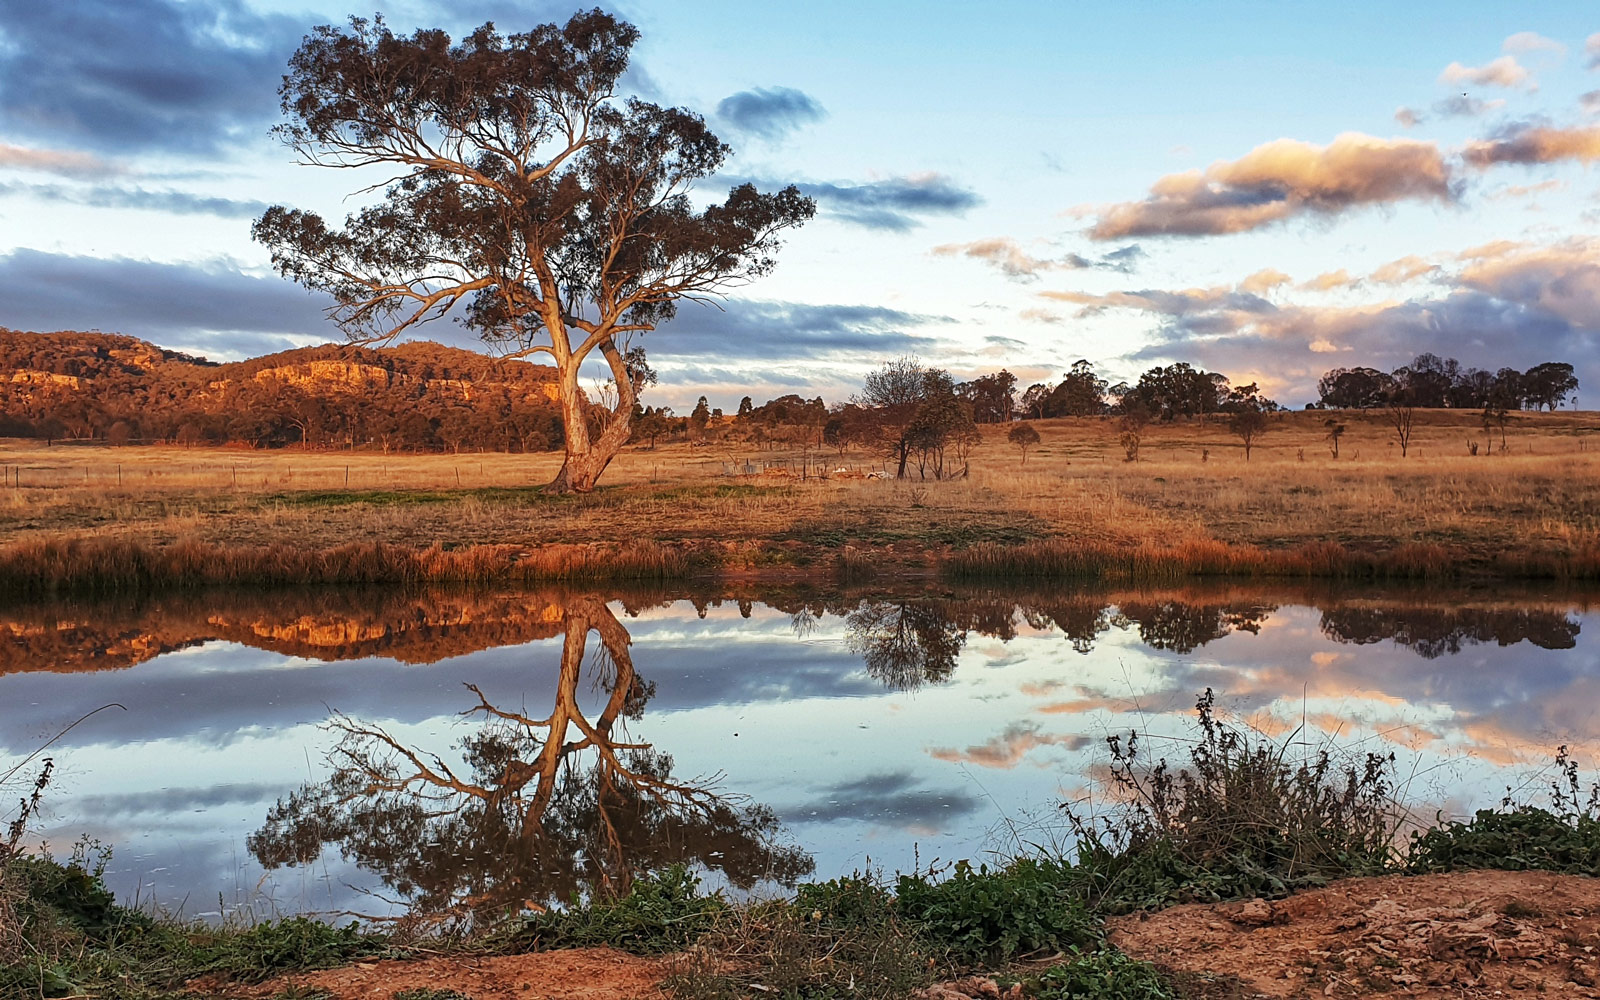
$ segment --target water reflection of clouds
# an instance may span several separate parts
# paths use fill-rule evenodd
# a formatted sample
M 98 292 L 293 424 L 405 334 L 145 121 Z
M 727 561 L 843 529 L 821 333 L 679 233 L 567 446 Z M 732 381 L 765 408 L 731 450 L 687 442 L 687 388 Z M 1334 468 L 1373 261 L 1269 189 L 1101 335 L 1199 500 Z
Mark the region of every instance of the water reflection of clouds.
M 470 679 L 496 698 L 550 686 L 559 662 L 559 643 L 548 640 L 511 648 L 501 648 L 420 667 L 376 659 L 313 664 L 286 680 L 272 654 L 220 642 L 190 652 L 186 670 L 158 658 L 133 670 L 93 675 L 92 685 L 81 674 L 22 674 L 4 678 L 5 699 L 0 700 L 0 750 L 23 753 L 83 713 L 111 701 L 128 706 L 126 713 L 103 713 L 64 736 L 60 746 L 112 744 L 182 737 L 199 740 L 196 732 L 203 724 L 206 743 L 225 744 L 247 729 L 273 730 L 326 719 L 330 707 L 354 716 L 414 722 L 458 711 L 462 680 Z M 639 639 L 648 650 L 645 670 L 665 680 L 652 707 L 657 710 L 689 710 L 710 704 L 876 695 L 882 688 L 858 673 L 856 659 L 841 647 L 791 643 L 775 658 L 755 643 L 701 646 L 677 637 L 670 643 L 657 643 L 649 633 Z
M 779 807 L 780 814 L 791 823 L 829 824 L 842 822 L 859 823 L 917 832 L 934 832 L 946 826 L 953 818 L 964 817 L 982 808 L 982 799 L 967 788 L 923 788 L 924 777 L 906 770 L 870 774 L 817 789 L 810 800 Z
M 914 619 L 954 668 L 909 690 L 886 690 L 851 649 L 843 603 L 796 632 L 794 610 L 755 605 L 746 619 L 737 606 L 651 605 L 626 618 L 639 674 L 657 686 L 643 718 L 628 729 L 676 758 L 680 775 L 721 775 L 724 790 L 772 805 L 816 853 L 820 874 L 848 871 L 870 854 L 891 867 L 910 863 L 908 836 L 946 858 L 971 855 L 991 826 L 1094 776 L 1106 733 L 1135 727 L 1176 738 L 1186 732 L 1197 691 L 1213 687 L 1230 714 L 1279 736 L 1301 726 L 1403 750 L 1405 772 L 1421 774 L 1430 801 L 1481 802 L 1506 783 L 1506 769 L 1537 765 L 1562 740 L 1594 750 L 1600 733 L 1600 648 L 1580 630 L 1583 612 L 1501 613 L 1487 626 L 1463 613 L 1361 608 L 1333 620 L 1357 646 L 1329 636 L 1329 612 L 1294 603 L 1197 606 L 1193 621 L 1176 601 L 1131 602 L 1117 615 L 1089 599 L 1052 613 L 1076 624 L 1067 639 L 1051 622 L 1016 616 L 1000 635 L 976 632 L 998 621 L 994 607 L 970 613 L 936 599 Z M 155 887 L 168 896 L 215 879 L 250 882 L 238 845 L 274 800 L 310 778 L 328 739 L 317 727 L 331 707 L 389 726 L 397 737 L 429 747 L 458 738 L 466 679 L 499 703 L 533 705 L 548 698 L 559 668 L 560 640 L 543 639 L 486 648 L 427 664 L 369 657 L 330 663 L 222 641 L 167 653 L 128 669 L 92 673 L 17 673 L 0 676 L 0 746 L 28 750 L 56 726 L 110 700 L 130 709 L 98 715 L 65 738 L 58 829 L 90 832 L 131 849 L 117 860 L 126 877 L 165 868 Z M 273 876 L 296 893 L 331 892 L 317 874 L 298 870 Z M 1436 771 L 1467 749 L 1478 759 Z M 889 614 L 872 619 L 880 625 L 909 619 Z M 1397 640 L 1360 628 L 1396 629 Z

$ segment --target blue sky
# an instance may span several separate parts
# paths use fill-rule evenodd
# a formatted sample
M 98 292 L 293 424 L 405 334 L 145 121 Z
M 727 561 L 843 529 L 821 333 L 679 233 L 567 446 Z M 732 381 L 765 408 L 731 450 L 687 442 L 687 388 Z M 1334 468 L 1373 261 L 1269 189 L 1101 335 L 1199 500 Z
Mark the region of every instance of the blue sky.
M 649 98 L 700 110 L 738 151 L 718 181 L 798 182 L 819 199 L 820 216 L 788 241 L 776 272 L 715 310 L 692 306 L 644 341 L 662 377 L 653 399 L 683 409 L 703 392 L 720 406 L 790 391 L 840 400 L 881 360 L 909 352 L 963 376 L 1007 366 L 1027 385 L 1086 357 L 1115 379 L 1176 359 L 1262 383 L 1286 404 L 1313 399 L 1316 377 L 1333 366 L 1396 367 L 1426 349 L 1490 370 L 1562 359 L 1576 364 L 1585 392 L 1600 384 L 1600 185 L 1588 169 L 1600 153 L 1600 16 L 1591 5 L 1375 4 L 1312 8 L 1285 4 L 629 3 L 614 7 L 644 32 L 628 83 Z M 275 89 L 288 55 L 310 27 L 370 10 L 246 0 L 0 0 L 0 327 L 120 331 L 224 360 L 338 338 L 317 301 L 272 273 L 248 226 L 268 203 L 348 212 L 349 174 L 298 166 L 266 133 L 278 119 Z M 406 0 L 383 9 L 394 27 L 442 26 L 458 33 L 489 18 L 508 31 L 570 15 L 568 6 L 542 2 Z M 470 334 L 445 321 L 422 335 L 468 345 Z

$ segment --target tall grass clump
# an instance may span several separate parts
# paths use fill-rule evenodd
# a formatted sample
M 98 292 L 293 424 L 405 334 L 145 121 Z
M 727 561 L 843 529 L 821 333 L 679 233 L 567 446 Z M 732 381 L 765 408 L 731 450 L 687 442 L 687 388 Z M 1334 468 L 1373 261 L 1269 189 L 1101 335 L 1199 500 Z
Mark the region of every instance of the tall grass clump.
M 795 899 L 765 901 L 729 910 L 711 931 L 674 959 L 665 986 L 678 1000 L 741 1000 L 759 991 L 781 997 L 808 998 L 859 997 L 865 1000 L 889 1000 L 908 996 L 933 980 L 937 965 L 933 950 L 899 912 L 893 895 L 878 878 L 859 874 L 799 887 Z
M 1078 861 L 1068 874 L 1078 891 L 1100 912 L 1119 913 L 1182 901 L 1208 901 L 1260 897 L 1275 898 L 1340 877 L 1382 873 L 1391 863 L 1398 819 L 1391 792 L 1393 755 L 1366 754 L 1364 759 L 1337 762 L 1328 746 L 1293 757 L 1290 742 L 1278 743 L 1222 723 L 1215 716 L 1213 692 L 1209 689 L 1197 700 L 1198 738 L 1188 747 L 1186 764 L 1175 768 L 1164 758 L 1152 761 L 1137 733 L 1108 737 L 1110 802 L 1103 816 L 1084 816 L 1066 806 L 1078 843 Z
M 1195 577 L 1319 578 L 1384 581 L 1448 580 L 1474 574 L 1519 578 L 1585 579 L 1595 577 L 1600 559 L 1593 547 L 1577 546 L 1563 553 L 1532 552 L 1502 553 L 1488 561 L 1478 550 L 1452 549 L 1433 543 L 1405 543 L 1381 550 L 1353 547 L 1326 540 L 1282 549 L 1208 539 L 1192 539 L 1176 543 L 1147 541 L 1125 544 L 1078 539 L 1056 538 L 1019 545 L 980 543 L 948 555 L 941 566 L 946 575 L 959 579 L 1022 577 L 1141 583 L 1168 583 Z
M 700 548 L 641 540 L 610 544 L 554 544 L 530 548 L 510 545 L 479 545 L 451 550 L 437 544 L 422 549 L 379 542 L 358 542 L 321 550 L 288 545 L 230 546 L 191 541 L 159 546 L 126 539 L 89 537 L 31 540 L 0 549 L 0 592 L 35 594 L 78 593 L 120 593 L 230 585 L 282 586 L 337 584 L 371 584 L 418 586 L 427 584 L 678 579 L 715 560 L 714 554 Z
M 30 820 L 38 810 L 45 790 L 50 783 L 54 766 L 53 760 L 46 757 L 32 779 L 23 779 L 26 790 L 20 797 L 17 814 L 11 819 L 0 842 L 0 966 L 11 966 L 21 961 L 27 948 L 27 941 L 23 931 L 22 920 L 27 900 L 27 894 L 23 879 L 21 842 Z M 26 761 L 15 765 L 0 775 L 0 795 L 10 795 Z

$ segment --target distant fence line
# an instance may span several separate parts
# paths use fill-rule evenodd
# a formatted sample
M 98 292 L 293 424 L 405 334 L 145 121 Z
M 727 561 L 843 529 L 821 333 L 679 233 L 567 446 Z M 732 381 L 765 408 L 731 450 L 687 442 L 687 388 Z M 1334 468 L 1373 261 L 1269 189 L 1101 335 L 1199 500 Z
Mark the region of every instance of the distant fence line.
M 798 459 L 776 460 L 741 460 L 720 462 L 720 475 L 724 477 L 779 476 L 803 480 L 814 479 L 847 478 L 865 479 L 882 477 L 885 473 L 881 466 L 842 465 L 838 460 L 828 461 L 810 456 L 804 456 Z
M 491 465 L 486 458 L 451 461 L 445 456 L 395 456 L 396 466 L 367 461 L 341 463 L 322 452 L 323 461 L 295 462 L 285 453 L 247 453 L 232 461 L 232 456 L 214 453 L 218 462 L 21 462 L 0 464 L 0 487 L 11 491 L 82 488 L 117 489 L 137 493 L 142 487 L 165 488 L 180 487 L 258 492 L 317 489 L 429 489 L 504 486 L 513 478 L 521 485 L 542 486 L 542 476 L 527 476 L 500 460 Z M 685 473 L 725 478 L 754 477 L 808 480 L 881 478 L 885 474 L 880 465 L 847 464 L 806 456 L 791 459 L 718 459 L 703 457 L 652 464 L 647 476 L 652 482 Z M 310 459 L 316 453 L 292 453 L 293 458 Z

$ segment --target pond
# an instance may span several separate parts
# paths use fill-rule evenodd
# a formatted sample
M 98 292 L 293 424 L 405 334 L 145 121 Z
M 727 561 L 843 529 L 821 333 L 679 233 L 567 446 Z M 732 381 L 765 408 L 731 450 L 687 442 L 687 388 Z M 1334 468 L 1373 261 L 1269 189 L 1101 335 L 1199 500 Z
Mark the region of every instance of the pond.
M 1158 754 L 1179 758 L 1194 732 L 1194 701 L 1209 687 L 1224 718 L 1294 744 L 1295 752 L 1394 753 L 1398 800 L 1425 818 L 1498 803 L 1507 788 L 1538 801 L 1560 743 L 1586 754 L 1599 745 L 1600 639 L 1589 592 L 1565 590 L 1385 590 L 1269 585 L 1122 591 L 753 590 L 747 593 L 529 591 L 212 593 L 99 603 L 15 606 L 0 612 L 0 761 L 29 754 L 86 714 L 47 749 L 57 766 L 45 799 L 44 835 L 58 855 L 83 835 L 115 848 L 106 881 L 126 901 L 210 919 L 224 913 L 464 913 L 511 904 L 545 906 L 625 881 L 629 871 L 684 861 L 735 892 L 870 868 L 891 871 L 1069 842 L 1060 803 L 1093 809 L 1110 758 L 1105 737 L 1134 730 Z

